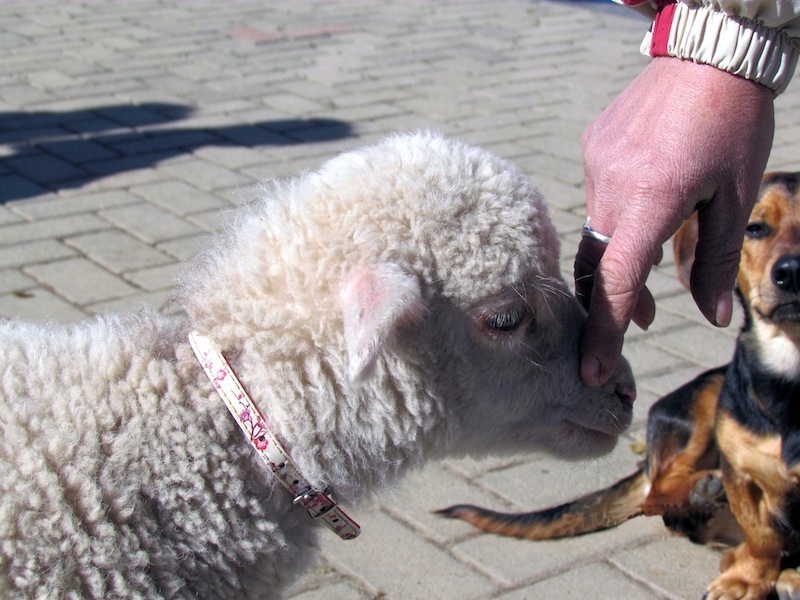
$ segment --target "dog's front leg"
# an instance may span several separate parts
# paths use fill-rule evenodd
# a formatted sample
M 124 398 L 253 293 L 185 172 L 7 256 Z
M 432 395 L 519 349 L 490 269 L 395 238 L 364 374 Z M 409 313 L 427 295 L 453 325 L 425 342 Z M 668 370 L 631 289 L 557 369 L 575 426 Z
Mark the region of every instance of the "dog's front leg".
M 731 600 L 736 599 L 757 600 L 766 599 L 773 589 L 779 573 L 781 556 L 783 545 L 781 537 L 772 527 L 769 507 L 769 492 L 760 487 L 753 479 L 731 468 L 723 462 L 723 481 L 732 511 L 744 533 L 745 540 L 742 544 L 724 554 L 720 563 L 721 575 L 709 586 L 707 596 L 708 600 Z

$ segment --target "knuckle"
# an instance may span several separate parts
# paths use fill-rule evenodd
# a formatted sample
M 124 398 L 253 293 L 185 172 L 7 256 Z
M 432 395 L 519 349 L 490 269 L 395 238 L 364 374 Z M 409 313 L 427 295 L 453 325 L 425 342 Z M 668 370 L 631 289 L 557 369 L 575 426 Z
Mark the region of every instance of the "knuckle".
M 644 281 L 639 275 L 632 262 L 619 253 L 608 253 L 595 274 L 596 280 L 596 286 L 608 300 L 608 304 L 616 306 L 622 313 L 622 317 L 627 319 L 638 302 L 639 294 L 644 287 Z

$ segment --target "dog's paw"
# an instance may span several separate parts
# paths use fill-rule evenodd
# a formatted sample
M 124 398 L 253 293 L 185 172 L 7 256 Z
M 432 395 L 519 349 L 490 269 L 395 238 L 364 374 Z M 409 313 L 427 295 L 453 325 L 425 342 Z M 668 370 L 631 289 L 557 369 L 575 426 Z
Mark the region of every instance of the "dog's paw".
M 779 600 L 800 600 L 800 573 L 795 569 L 785 569 L 780 574 L 776 583 L 775 590 Z
M 775 583 L 778 573 L 775 565 L 770 561 L 757 560 L 747 555 L 743 545 L 725 553 L 720 563 L 721 568 L 724 572 L 709 585 L 705 597 L 709 600 L 766 600 L 775 590 Z
M 723 574 L 710 585 L 704 597 L 707 600 L 766 600 L 770 595 L 773 590 L 771 585 L 760 581 L 750 581 L 728 574 Z

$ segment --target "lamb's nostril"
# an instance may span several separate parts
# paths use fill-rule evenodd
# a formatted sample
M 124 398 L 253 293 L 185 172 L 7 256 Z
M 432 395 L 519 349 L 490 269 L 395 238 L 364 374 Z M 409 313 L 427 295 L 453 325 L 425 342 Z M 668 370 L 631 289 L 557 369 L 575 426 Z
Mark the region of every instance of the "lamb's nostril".
M 615 394 L 618 398 L 624 402 L 632 405 L 636 398 L 636 390 L 633 385 L 625 384 L 617 384 L 615 390 Z

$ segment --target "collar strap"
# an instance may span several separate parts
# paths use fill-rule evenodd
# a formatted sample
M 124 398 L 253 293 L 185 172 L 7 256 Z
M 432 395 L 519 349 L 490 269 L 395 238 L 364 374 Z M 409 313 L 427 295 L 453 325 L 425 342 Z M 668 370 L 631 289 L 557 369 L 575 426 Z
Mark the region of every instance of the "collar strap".
M 293 503 L 304 507 L 313 519 L 320 520 L 343 540 L 354 539 L 360 534 L 360 526 L 341 509 L 329 491 L 316 489 L 303 477 L 284 448 L 267 429 L 264 417 L 244 389 L 226 360 L 209 339 L 192 331 L 189 335 L 190 343 L 201 365 L 231 414 L 252 446 L 269 467 L 280 483 L 294 498 Z

